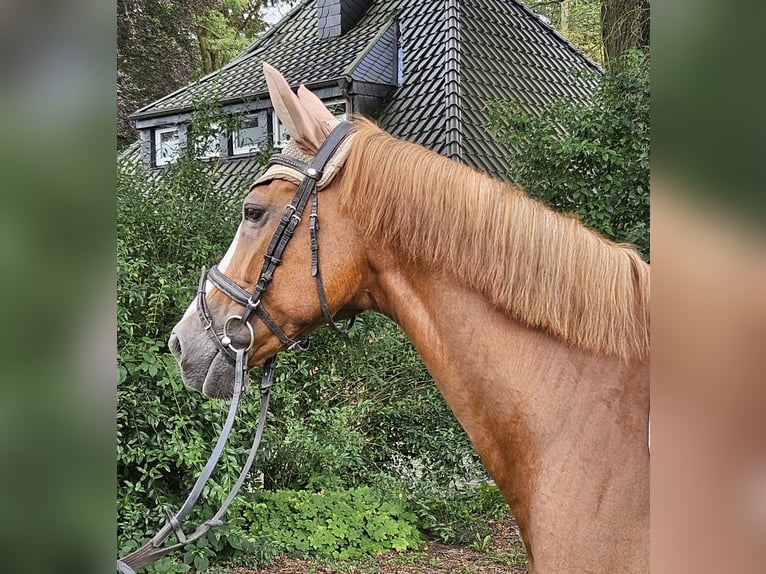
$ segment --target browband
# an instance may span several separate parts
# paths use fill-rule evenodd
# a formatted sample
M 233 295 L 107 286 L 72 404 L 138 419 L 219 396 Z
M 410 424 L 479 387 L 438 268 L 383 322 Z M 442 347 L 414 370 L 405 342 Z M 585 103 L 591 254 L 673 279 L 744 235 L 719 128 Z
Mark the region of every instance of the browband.
M 281 153 L 273 155 L 270 159 L 268 169 L 254 182 L 253 186 L 269 182 L 275 179 L 284 179 L 299 186 L 311 165 L 319 163 L 316 156 L 309 155 L 301 150 L 294 141 L 290 140 L 285 145 Z M 353 143 L 354 133 L 347 134 L 328 159 L 317 182 L 317 189 L 320 190 L 329 185 L 344 164 Z M 317 155 L 321 154 L 323 150 L 320 150 Z

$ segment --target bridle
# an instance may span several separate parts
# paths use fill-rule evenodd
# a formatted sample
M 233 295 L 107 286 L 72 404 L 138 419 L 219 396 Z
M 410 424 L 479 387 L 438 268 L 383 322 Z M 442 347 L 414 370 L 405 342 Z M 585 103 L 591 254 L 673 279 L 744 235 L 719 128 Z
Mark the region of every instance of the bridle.
M 349 122 L 341 122 L 330 133 L 310 163 L 305 163 L 289 155 L 279 154 L 272 156 L 268 166 L 284 166 L 301 175 L 302 179 L 290 204 L 286 207 L 264 255 L 264 262 L 254 291 L 248 292 L 214 266 L 208 271 L 203 267 L 197 294 L 197 311 L 204 328 L 208 332 L 218 348 L 235 363 L 235 378 L 231 404 L 221 434 L 211 455 L 181 509 L 176 514 L 166 507 L 166 523 L 156 535 L 140 548 L 117 560 L 117 573 L 134 574 L 136 569 L 154 562 L 204 535 L 210 528 L 222 524 L 222 517 L 246 478 L 256 455 L 262 437 L 275 371 L 275 355 L 265 362 L 260 386 L 261 406 L 256 433 L 248 457 L 238 478 L 218 512 L 198 527 L 192 535 L 186 536 L 181 529 L 183 520 L 193 507 L 221 455 L 234 421 L 241 396 L 246 388 L 249 353 L 255 345 L 254 331 L 250 321 L 254 315 L 262 321 L 288 350 L 306 350 L 309 345 L 307 337 L 292 338 L 274 321 L 263 305 L 262 298 L 282 260 L 283 253 L 294 233 L 309 202 L 311 206 L 309 226 L 311 253 L 311 274 L 315 279 L 320 306 L 327 323 L 344 338 L 353 325 L 354 316 L 345 330 L 334 321 L 326 298 L 319 261 L 318 233 L 319 229 L 318 204 L 319 182 L 328 163 L 344 141 L 351 134 L 352 126 Z M 229 315 L 217 331 L 207 305 L 206 280 L 244 308 L 241 314 Z M 235 347 L 228 330 L 233 322 L 245 327 L 249 336 L 247 346 Z M 173 532 L 180 542 L 169 547 L 161 546 Z
M 322 177 L 326 164 L 351 132 L 352 126 L 349 122 L 342 122 L 334 128 L 318 151 L 311 164 L 304 163 L 288 155 L 280 154 L 272 156 L 268 166 L 279 165 L 286 166 L 302 174 L 303 178 L 296 191 L 291 203 L 287 205 L 264 255 L 264 261 L 254 290 L 250 293 L 228 277 L 215 266 L 207 272 L 207 279 L 222 292 L 244 308 L 242 314 L 231 315 L 224 321 L 220 332 L 216 332 L 207 306 L 205 288 L 206 273 L 203 267 L 197 299 L 198 313 L 203 324 L 221 350 L 232 358 L 237 351 L 227 330 L 231 322 L 238 322 L 246 328 L 249 334 L 249 343 L 244 350 L 249 351 L 254 346 L 254 331 L 249 321 L 253 315 L 257 316 L 288 349 L 307 350 L 308 340 L 304 338 L 293 339 L 273 320 L 265 308 L 262 298 L 282 260 L 283 253 L 300 222 L 307 205 L 311 200 L 311 209 L 309 225 L 311 253 L 311 275 L 315 278 L 319 302 L 326 321 L 338 334 L 345 336 L 347 331 L 336 324 L 327 302 L 319 261 L 318 234 L 319 230 L 318 205 L 319 181 Z

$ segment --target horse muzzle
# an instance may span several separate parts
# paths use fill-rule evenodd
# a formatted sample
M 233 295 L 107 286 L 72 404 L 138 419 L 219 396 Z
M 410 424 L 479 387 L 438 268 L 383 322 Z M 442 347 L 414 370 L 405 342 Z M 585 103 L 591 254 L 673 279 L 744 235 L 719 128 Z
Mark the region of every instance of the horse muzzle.
M 182 320 L 173 330 L 168 345 L 179 365 L 183 381 L 189 387 L 211 398 L 231 398 L 233 390 L 233 385 L 235 366 L 233 360 L 215 345 L 202 329 L 187 329 Z

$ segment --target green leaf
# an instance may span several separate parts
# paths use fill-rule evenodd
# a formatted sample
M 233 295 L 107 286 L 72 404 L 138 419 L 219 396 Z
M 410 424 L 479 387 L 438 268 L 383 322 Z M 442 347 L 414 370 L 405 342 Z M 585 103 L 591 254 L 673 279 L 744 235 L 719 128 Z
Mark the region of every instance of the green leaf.
M 197 570 L 202 571 L 206 570 L 209 565 L 209 560 L 205 555 L 199 554 L 194 558 L 194 565 Z

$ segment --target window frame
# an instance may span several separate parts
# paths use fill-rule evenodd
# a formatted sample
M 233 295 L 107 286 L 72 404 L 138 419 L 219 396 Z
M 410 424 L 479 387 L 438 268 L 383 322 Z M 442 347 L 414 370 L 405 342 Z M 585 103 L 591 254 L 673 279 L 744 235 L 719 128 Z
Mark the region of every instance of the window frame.
M 348 101 L 344 98 L 336 98 L 322 103 L 329 109 L 333 106 L 336 106 L 342 104 L 344 110 L 342 114 L 333 114 L 336 118 L 342 121 L 346 121 L 348 114 Z
M 266 140 L 269 136 L 268 129 L 268 125 L 263 126 L 259 125 L 263 118 L 262 118 L 261 114 L 251 114 L 245 118 L 245 123 L 249 120 L 254 120 L 258 122 L 258 125 L 247 128 L 241 128 L 232 132 L 230 139 L 232 156 L 245 156 L 262 151 L 262 142 L 253 142 L 253 144 L 243 147 L 237 145 L 238 134 L 246 129 L 250 129 L 256 127 L 262 130 Z
M 179 125 L 156 128 L 153 133 L 154 139 L 154 145 L 155 165 L 158 167 L 162 167 L 175 162 L 180 157 L 181 137 L 181 129 Z M 161 138 L 162 134 L 170 133 L 175 132 L 177 133 L 177 144 L 174 155 L 171 157 L 166 157 L 162 155 L 162 143 Z

